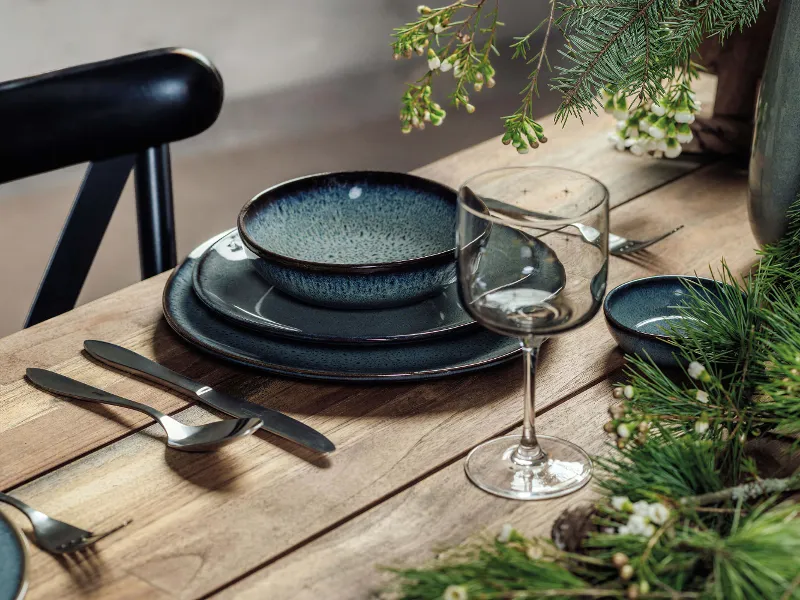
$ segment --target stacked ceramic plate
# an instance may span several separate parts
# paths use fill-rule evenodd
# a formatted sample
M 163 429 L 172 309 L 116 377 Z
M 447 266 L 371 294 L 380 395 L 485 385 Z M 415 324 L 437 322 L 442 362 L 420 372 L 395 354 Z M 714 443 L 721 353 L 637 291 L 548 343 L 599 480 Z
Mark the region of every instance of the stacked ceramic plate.
M 459 304 L 454 264 L 456 192 L 432 181 L 404 174 L 377 172 L 346 172 L 311 176 L 287 182 L 262 192 L 242 209 L 237 228 L 218 235 L 196 248 L 174 272 L 164 291 L 164 313 L 171 327 L 188 342 L 225 360 L 270 372 L 292 376 L 336 380 L 411 380 L 439 377 L 487 367 L 513 358 L 519 351 L 518 342 L 480 328 Z

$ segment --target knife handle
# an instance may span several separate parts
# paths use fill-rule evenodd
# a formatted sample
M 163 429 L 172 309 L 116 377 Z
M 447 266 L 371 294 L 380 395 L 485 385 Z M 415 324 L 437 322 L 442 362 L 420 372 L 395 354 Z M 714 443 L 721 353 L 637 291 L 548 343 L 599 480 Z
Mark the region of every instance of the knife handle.
M 85 340 L 84 347 L 89 354 L 100 362 L 179 392 L 189 393 L 195 395 L 206 386 L 185 377 L 160 364 L 132 351 L 117 345 L 97 340 Z

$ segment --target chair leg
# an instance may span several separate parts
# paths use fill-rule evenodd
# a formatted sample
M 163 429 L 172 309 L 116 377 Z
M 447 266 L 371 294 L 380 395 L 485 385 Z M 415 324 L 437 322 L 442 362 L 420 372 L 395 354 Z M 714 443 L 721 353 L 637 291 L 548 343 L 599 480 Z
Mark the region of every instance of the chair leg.
M 24 325 L 28 327 L 72 309 L 75 305 L 97 251 L 135 161 L 135 155 L 127 155 L 120 157 L 90 164 L 55 247 Z
M 176 266 L 177 262 L 170 157 L 169 145 L 164 145 L 148 149 L 137 156 L 135 167 L 135 184 L 141 272 L 143 280 L 156 275 Z

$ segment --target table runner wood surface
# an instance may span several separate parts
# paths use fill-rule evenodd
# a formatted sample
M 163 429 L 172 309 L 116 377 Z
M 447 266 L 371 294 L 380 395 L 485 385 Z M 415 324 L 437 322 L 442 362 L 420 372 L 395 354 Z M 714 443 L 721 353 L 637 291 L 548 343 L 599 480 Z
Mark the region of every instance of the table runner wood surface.
M 385 578 L 375 565 L 420 564 L 440 544 L 456 544 L 485 528 L 511 521 L 524 532 L 546 534 L 559 511 L 591 497 L 592 489 L 547 502 L 516 502 L 489 496 L 470 485 L 463 472 L 463 456 L 479 442 L 517 429 L 521 422 L 522 377 L 520 361 L 483 371 L 425 383 L 367 385 L 296 381 L 231 366 L 185 345 L 168 327 L 161 316 L 161 295 L 167 275 L 157 276 L 0 341 L 0 487 L 61 520 L 96 529 L 134 519 L 124 531 L 100 543 L 95 552 L 79 558 L 58 559 L 32 547 L 29 598 L 366 598 Z M 756 259 L 746 211 L 746 173 L 698 160 L 651 161 L 609 150 L 606 134 L 611 124 L 607 116 L 589 117 L 583 125 L 573 120 L 539 151 L 520 158 L 494 139 L 417 170 L 418 174 L 453 185 L 480 171 L 509 164 L 549 164 L 583 170 L 601 179 L 611 189 L 613 232 L 642 239 L 684 223 L 685 228 L 637 258 L 611 259 L 609 288 L 633 278 L 662 273 L 705 273 L 724 256 L 735 272 L 745 273 Z M 208 422 L 211 413 L 176 394 L 97 365 L 81 353 L 84 339 L 101 339 L 126 346 L 207 384 L 291 414 L 328 435 L 339 449 L 324 459 L 265 433 L 204 456 L 165 449 L 162 430 L 143 416 L 122 409 L 66 402 L 30 387 L 22 378 L 26 367 L 47 368 L 156 407 L 189 423 Z M 537 402 L 541 432 L 565 437 L 592 452 L 602 453 L 606 441 L 601 428 L 610 399 L 609 381 L 625 362 L 599 315 L 585 327 L 549 341 L 542 350 Z M 701 99 L 713 97 L 713 79 L 703 80 Z M 29 526 L 14 510 L 0 509 L 25 530 Z

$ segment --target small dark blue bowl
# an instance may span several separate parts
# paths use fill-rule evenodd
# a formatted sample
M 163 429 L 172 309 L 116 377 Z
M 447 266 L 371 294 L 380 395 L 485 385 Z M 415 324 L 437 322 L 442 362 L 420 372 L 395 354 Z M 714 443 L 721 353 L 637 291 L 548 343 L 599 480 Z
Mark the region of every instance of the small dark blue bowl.
M 676 308 L 685 305 L 689 297 L 687 282 L 699 286 L 698 291 L 718 300 L 720 283 L 712 279 L 691 276 L 665 275 L 637 279 L 619 285 L 606 295 L 603 306 L 607 324 L 612 335 L 622 349 L 627 353 L 650 359 L 656 364 L 663 367 L 676 367 L 683 363 L 669 339 L 674 339 L 674 335 L 669 335 L 664 330 L 671 330 L 672 334 L 679 332 L 681 323 L 684 319 Z
M 455 253 L 456 192 L 450 188 L 423 178 L 401 173 L 360 171 L 317 174 L 285 182 L 262 192 L 243 207 L 238 220 L 238 230 L 255 268 L 267 282 L 286 293 L 307 303 L 336 308 L 382 308 L 413 303 L 439 293 L 456 279 Z

